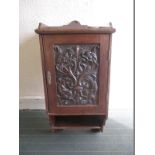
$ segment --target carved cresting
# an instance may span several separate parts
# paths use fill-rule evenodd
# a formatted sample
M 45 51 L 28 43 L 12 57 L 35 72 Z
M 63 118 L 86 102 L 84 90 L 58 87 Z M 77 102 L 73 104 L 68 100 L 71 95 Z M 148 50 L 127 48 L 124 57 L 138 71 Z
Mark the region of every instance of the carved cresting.
M 56 44 L 54 46 L 55 64 L 56 74 L 57 96 L 58 105 L 78 105 L 97 104 L 98 94 L 98 82 L 99 56 L 99 44 Z

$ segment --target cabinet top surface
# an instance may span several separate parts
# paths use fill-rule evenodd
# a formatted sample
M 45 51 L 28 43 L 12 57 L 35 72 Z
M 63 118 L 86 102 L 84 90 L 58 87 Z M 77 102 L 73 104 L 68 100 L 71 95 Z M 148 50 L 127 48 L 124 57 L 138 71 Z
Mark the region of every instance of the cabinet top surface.
M 115 30 L 112 26 L 111 23 L 109 27 L 93 27 L 85 25 L 81 25 L 78 21 L 73 21 L 67 25 L 59 26 L 48 26 L 42 23 L 39 23 L 39 25 L 37 29 L 35 31 L 36 33 L 41 34 L 71 34 L 76 33 L 74 34 L 78 33 L 77 34 L 81 33 L 82 34 L 86 33 L 88 34 L 92 34 L 113 33 L 115 32 Z

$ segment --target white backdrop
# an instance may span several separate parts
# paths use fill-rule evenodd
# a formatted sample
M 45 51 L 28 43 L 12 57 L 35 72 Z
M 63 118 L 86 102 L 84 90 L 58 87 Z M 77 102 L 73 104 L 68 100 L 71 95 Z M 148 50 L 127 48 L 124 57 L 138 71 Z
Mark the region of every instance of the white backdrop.
M 131 0 L 107 0 L 41 0 L 20 0 L 20 4 L 19 7 L 20 11 L 19 18 L 20 29 L 19 33 L 20 49 L 20 100 L 21 108 L 44 108 L 43 103 L 44 99 L 42 78 L 40 52 L 38 36 L 34 33 L 34 29 L 37 28 L 39 22 L 42 22 L 46 24 L 51 26 L 68 24 L 71 20 L 78 20 L 81 24 L 93 26 L 106 26 L 110 22 L 112 22 L 114 28 L 116 28 L 116 33 L 113 34 L 112 47 L 111 72 L 110 92 L 110 96 L 109 109 L 122 109 L 133 110 L 133 4 Z M 31 105 L 35 103 L 35 106 Z

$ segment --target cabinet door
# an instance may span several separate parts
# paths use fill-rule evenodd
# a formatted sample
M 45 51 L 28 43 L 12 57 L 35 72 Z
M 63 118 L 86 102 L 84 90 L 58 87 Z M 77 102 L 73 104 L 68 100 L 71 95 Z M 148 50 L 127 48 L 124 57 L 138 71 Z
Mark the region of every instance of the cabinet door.
M 70 115 L 89 114 L 105 114 L 107 107 L 108 79 L 108 71 L 109 39 L 109 35 L 81 34 L 76 35 L 47 35 L 43 36 L 43 42 L 46 66 L 45 67 L 47 80 L 48 102 L 48 109 L 50 114 L 57 115 Z

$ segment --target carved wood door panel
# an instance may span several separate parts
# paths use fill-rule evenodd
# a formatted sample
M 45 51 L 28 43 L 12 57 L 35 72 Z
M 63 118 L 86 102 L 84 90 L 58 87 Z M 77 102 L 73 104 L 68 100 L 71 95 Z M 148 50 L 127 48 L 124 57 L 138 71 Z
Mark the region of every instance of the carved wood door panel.
M 57 44 L 52 48 L 54 48 L 53 53 L 54 51 L 55 59 L 56 83 L 57 91 L 57 104 L 66 106 L 73 105 L 82 105 L 93 104 L 97 104 L 98 94 L 98 77 L 99 59 L 98 54 L 99 56 L 99 45 L 97 44 Z
M 106 112 L 107 107 L 106 106 L 107 98 L 108 68 L 108 50 L 109 35 L 98 35 L 94 34 L 92 35 L 83 34 L 79 35 L 67 35 L 67 37 L 62 35 L 61 36 L 57 35 L 43 37 L 45 54 L 46 66 L 46 72 L 51 72 L 51 85 L 47 84 L 49 104 L 49 109 L 50 113 L 63 114 L 71 114 L 75 113 L 80 114 L 85 113 L 89 114 L 89 113 L 93 114 Z M 105 46 L 100 43 L 104 41 L 106 46 Z

